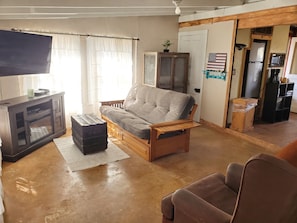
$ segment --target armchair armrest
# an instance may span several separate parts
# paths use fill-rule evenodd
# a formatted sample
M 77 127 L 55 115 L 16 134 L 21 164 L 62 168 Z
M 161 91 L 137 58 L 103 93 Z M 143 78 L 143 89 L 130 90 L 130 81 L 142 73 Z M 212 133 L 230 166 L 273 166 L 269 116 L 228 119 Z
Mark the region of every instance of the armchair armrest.
M 172 201 L 174 205 L 175 211 L 174 222 L 181 222 L 214 223 L 230 223 L 231 216 L 202 199 L 191 192 L 185 189 L 179 189 L 174 193 L 172 197 Z M 181 216 L 185 216 L 190 220 L 178 218 L 179 212 L 183 215 Z
M 200 124 L 191 120 L 175 120 L 177 121 L 165 122 L 154 124 L 150 126 L 152 130 L 157 132 L 156 137 L 159 137 L 159 135 L 164 134 L 170 132 L 178 131 L 183 130 L 190 129 L 199 126 Z
M 227 168 L 225 180 L 225 184 L 231 188 L 231 189 L 237 193 L 238 193 L 240 185 L 241 179 L 242 174 L 244 166 L 240 164 L 236 163 L 230 163 Z
M 109 106 L 122 108 L 123 106 L 124 100 L 115 100 L 111 101 L 102 101 L 100 102 L 102 106 Z

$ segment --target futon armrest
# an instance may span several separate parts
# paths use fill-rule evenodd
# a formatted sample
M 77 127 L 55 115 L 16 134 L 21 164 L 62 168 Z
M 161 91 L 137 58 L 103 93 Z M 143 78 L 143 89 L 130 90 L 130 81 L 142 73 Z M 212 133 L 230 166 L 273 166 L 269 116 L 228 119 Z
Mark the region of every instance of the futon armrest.
M 214 223 L 229 223 L 231 219 L 230 215 L 217 208 L 191 192 L 185 189 L 179 189 L 173 194 L 172 199 L 175 211 L 174 218 L 174 222 L 181 222 Z M 178 215 L 186 216 L 187 219 L 181 219 Z
M 225 180 L 225 184 L 231 188 L 231 189 L 237 193 L 238 193 L 240 185 L 241 179 L 242 174 L 244 166 L 240 164 L 236 163 L 230 163 L 227 168 Z
M 102 101 L 100 102 L 102 106 L 109 106 L 122 108 L 123 106 L 124 100 L 114 100 L 110 101 Z
M 187 123 L 197 123 L 191 120 L 185 119 L 181 119 L 179 120 L 172 121 L 166 122 L 161 122 L 156 124 L 152 124 L 151 127 L 154 128 L 163 127 L 177 125 Z
M 154 124 L 150 126 L 152 130 L 157 132 L 157 137 L 162 134 L 164 134 L 170 132 L 179 131 L 193 128 L 199 126 L 200 124 L 191 120 L 175 120 L 177 121 L 165 122 Z
M 194 118 L 195 113 L 198 107 L 198 105 L 196 104 L 194 104 L 189 114 L 188 118 L 189 120 L 193 120 Z

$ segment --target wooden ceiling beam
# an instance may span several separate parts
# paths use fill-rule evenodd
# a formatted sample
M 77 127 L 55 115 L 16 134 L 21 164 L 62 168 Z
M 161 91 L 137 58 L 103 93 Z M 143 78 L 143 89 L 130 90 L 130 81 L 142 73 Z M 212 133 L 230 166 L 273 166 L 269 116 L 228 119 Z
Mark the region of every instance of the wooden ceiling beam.
M 279 25 L 292 24 L 297 24 L 297 6 L 293 6 L 289 7 L 281 8 L 271 10 L 267 10 L 256 12 L 251 13 L 248 15 L 243 15 L 238 17 L 238 29 L 251 28 L 262 27 Z
M 287 7 L 284 7 L 272 9 L 264 10 L 253 12 L 234 15 L 228 16 L 217 17 L 205 19 L 190 21 L 184 22 L 180 22 L 179 25 L 180 28 L 189 27 L 198 25 L 214 23 L 223 21 L 234 20 L 238 20 L 238 29 L 251 28 L 271 26 L 287 24 L 297 24 L 297 6 L 291 6 Z

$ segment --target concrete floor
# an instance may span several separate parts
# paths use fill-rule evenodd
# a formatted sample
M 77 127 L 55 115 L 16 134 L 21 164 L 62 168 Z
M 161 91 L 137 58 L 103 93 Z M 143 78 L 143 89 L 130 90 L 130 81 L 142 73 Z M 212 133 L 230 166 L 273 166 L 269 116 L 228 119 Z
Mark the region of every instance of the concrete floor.
M 254 129 L 251 131 L 246 132 L 246 135 L 265 141 L 277 146 L 282 147 L 293 141 L 297 140 L 297 135 L 295 134 L 297 125 L 297 114 L 295 113 L 290 113 L 290 115 L 289 120 L 281 122 L 270 123 L 260 122 L 254 124 Z M 266 133 L 269 132 L 269 134 Z
M 190 152 L 171 155 L 157 160 L 151 163 L 144 160 L 124 146 L 115 142 L 122 149 L 129 154 L 130 158 L 83 171 L 70 172 L 62 157 L 53 142 L 46 145 L 14 163 L 4 162 L 2 179 L 4 190 L 4 200 L 6 211 L 4 216 L 6 223 L 90 223 L 140 223 L 154 223 L 161 222 L 160 202 L 163 196 L 179 188 L 214 172 L 224 172 L 229 162 L 237 162 L 244 163 L 252 156 L 261 152 L 272 153 L 271 151 L 221 131 L 202 125 L 191 132 Z
M 265 148 L 269 150 L 274 153 L 278 151 L 283 147 L 288 144 L 296 140 L 297 140 L 296 130 L 297 126 L 297 113 L 291 113 L 289 119 L 290 120 L 280 122 L 270 123 L 259 121 L 255 122 L 252 129 L 245 132 L 238 132 L 234 130 L 227 128 L 224 131 L 236 136 L 243 140 L 248 141 L 255 144 Z

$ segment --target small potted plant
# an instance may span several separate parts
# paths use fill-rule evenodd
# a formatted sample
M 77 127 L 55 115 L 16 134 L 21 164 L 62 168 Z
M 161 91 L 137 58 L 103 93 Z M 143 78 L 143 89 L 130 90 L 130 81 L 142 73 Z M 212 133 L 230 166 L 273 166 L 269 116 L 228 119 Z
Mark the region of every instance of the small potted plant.
M 164 47 L 163 52 L 169 52 L 169 46 L 173 44 L 169 41 L 171 40 L 167 40 L 161 45 Z

